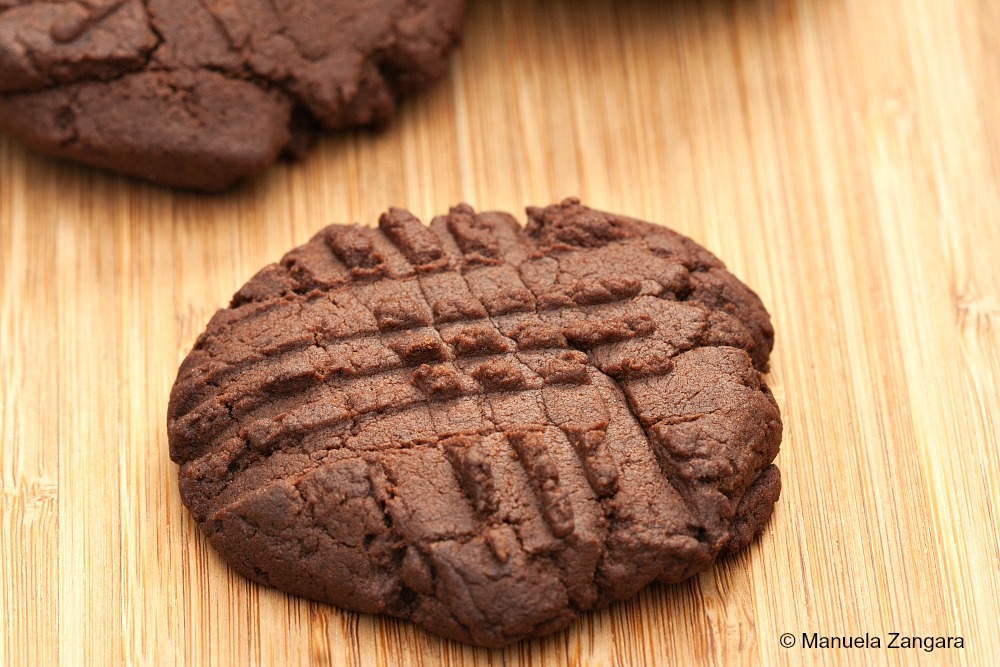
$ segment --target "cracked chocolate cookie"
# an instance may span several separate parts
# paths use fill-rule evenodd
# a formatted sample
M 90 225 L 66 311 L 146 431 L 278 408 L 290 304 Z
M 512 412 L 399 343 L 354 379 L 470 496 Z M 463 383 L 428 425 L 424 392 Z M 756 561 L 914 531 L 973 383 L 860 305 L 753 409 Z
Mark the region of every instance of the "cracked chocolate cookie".
M 323 0 L 272 3 L 241 0 L 94 0 L 66 1 L 0 0 L 0 128 L 37 150 L 170 185 L 212 191 L 225 189 L 240 179 L 257 174 L 284 153 L 303 152 L 314 129 L 380 124 L 389 120 L 399 95 L 426 87 L 446 72 L 448 53 L 459 40 L 464 0 L 381 0 L 358 3 Z
M 477 213 L 463 204 L 425 226 L 405 210 L 391 209 L 372 227 L 333 225 L 257 274 L 215 315 L 181 367 L 170 398 L 168 421 L 171 457 L 179 464 L 181 495 L 210 541 L 234 568 L 253 580 L 353 610 L 401 616 L 447 637 L 493 647 L 559 630 L 583 612 L 632 595 L 652 581 L 679 582 L 748 544 L 762 529 L 780 492 L 780 475 L 773 462 L 782 430 L 778 407 L 762 378 L 774 338 L 768 315 L 757 296 L 702 247 L 664 227 L 592 210 L 568 199 L 559 205 L 529 209 L 526 229 L 505 213 Z

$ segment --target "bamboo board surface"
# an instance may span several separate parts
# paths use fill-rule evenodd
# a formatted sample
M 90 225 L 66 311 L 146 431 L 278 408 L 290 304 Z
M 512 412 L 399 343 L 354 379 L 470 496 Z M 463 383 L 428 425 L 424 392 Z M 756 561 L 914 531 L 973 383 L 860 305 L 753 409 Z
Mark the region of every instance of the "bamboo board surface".
M 407 102 L 389 131 L 328 136 L 302 163 L 282 164 L 224 197 L 178 193 L 32 154 L 0 137 L 0 665 L 269 665 L 1000 664 L 1000 37 L 1000 2 L 989 0 L 471 0 L 465 42 L 445 83 Z M 786 424 L 780 455 L 784 490 L 768 530 L 751 548 L 682 585 L 652 587 L 549 638 L 494 652 L 446 642 L 403 622 L 340 611 L 251 584 L 226 569 L 181 505 L 166 447 L 165 408 L 177 367 L 210 317 L 256 271 L 331 222 L 373 222 L 388 205 L 404 205 L 424 220 L 459 201 L 514 212 L 574 195 L 592 206 L 668 224 L 707 246 L 759 293 L 772 314 L 778 338 L 769 379 Z M 928 652 L 885 648 L 890 634 L 963 636 L 965 648 Z M 802 649 L 802 633 L 880 636 L 883 648 Z M 794 633 L 796 647 L 780 646 L 783 632 Z

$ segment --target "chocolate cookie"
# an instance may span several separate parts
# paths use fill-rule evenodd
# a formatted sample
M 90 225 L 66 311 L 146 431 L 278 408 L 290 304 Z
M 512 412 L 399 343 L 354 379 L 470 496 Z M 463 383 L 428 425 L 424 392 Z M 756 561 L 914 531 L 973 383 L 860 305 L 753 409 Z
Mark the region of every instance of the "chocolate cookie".
M 272 3 L 241 0 L 98 0 L 64 1 L 0 0 L 0 128 L 36 149 L 170 185 L 214 191 L 262 171 L 284 151 L 302 151 L 314 126 L 329 129 L 385 123 L 401 94 L 426 87 L 446 72 L 448 51 L 459 41 L 464 0 L 381 0 L 355 3 L 325 0 Z
M 384 213 L 377 228 L 332 225 L 252 278 L 212 320 L 182 365 L 171 395 L 168 421 L 171 456 L 180 466 L 181 495 L 213 545 L 238 571 L 254 580 L 353 610 L 400 616 L 450 638 L 493 647 L 564 628 L 580 613 L 632 595 L 652 581 L 679 582 L 746 545 L 763 529 L 780 491 L 780 475 L 774 464 L 782 433 L 778 408 L 762 378 L 774 338 L 768 315 L 757 296 L 696 243 L 661 226 L 591 210 L 570 199 L 557 206 L 529 209 L 526 230 L 505 213 L 477 213 L 462 204 L 426 227 L 403 209 Z

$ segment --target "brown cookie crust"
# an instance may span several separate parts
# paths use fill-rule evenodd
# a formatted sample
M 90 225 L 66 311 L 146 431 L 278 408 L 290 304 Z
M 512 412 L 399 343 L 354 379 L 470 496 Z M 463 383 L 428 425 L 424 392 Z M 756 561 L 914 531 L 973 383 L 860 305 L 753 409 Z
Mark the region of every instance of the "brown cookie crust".
M 531 210 L 525 230 L 507 213 L 478 213 L 462 204 L 425 227 L 405 210 L 392 209 L 381 217 L 378 229 L 334 224 L 257 274 L 211 322 L 180 369 L 167 414 L 172 459 L 180 464 L 181 495 L 213 545 L 238 571 L 257 581 L 354 610 L 398 615 L 453 639 L 494 647 L 559 630 L 584 611 L 630 596 L 652 581 L 676 582 L 708 567 L 721 555 L 741 549 L 764 528 L 780 489 L 779 470 L 772 464 L 782 436 L 778 408 L 762 377 L 774 339 L 768 315 L 756 295 L 699 245 L 663 227 L 565 202 Z
M 243 0 L 117 0 L 0 2 L 0 128 L 40 151 L 85 162 L 166 184 L 209 191 L 221 190 L 268 167 L 283 151 L 300 152 L 314 126 L 329 129 L 387 123 L 400 95 L 426 87 L 446 73 L 448 52 L 459 42 L 464 0 L 381 0 L 359 3 L 318 0 L 311 2 L 262 3 Z

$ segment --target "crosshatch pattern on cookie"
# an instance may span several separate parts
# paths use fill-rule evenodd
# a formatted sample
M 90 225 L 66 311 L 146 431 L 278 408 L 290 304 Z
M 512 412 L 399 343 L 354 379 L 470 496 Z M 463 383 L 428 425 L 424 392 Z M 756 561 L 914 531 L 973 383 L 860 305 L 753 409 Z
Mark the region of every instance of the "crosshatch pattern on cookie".
M 759 299 L 706 250 L 667 229 L 567 202 L 530 212 L 526 230 L 510 216 L 458 206 L 426 227 L 407 212 L 394 208 L 381 217 L 378 229 L 333 225 L 250 280 L 213 319 L 180 370 L 169 408 L 171 455 L 180 464 L 182 497 L 214 545 L 244 575 L 279 588 L 353 609 L 399 615 L 452 638 L 495 646 L 562 628 L 581 612 L 629 596 L 651 581 L 678 582 L 746 544 L 763 528 L 781 485 L 774 465 L 782 427 L 774 399 L 762 379 L 774 337 Z

